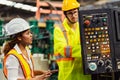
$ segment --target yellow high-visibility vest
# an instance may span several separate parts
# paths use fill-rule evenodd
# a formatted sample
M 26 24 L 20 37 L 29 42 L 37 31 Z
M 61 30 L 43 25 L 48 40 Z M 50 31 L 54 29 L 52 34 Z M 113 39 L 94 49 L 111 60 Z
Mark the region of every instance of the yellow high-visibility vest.
M 13 50 L 10 50 L 8 54 L 4 57 L 3 67 L 3 71 L 6 78 L 7 78 L 8 71 L 7 71 L 6 67 L 5 63 L 6 65 L 6 60 L 9 55 L 14 55 L 18 60 L 21 66 L 22 72 L 23 70 L 23 74 L 25 78 L 25 79 L 29 79 L 35 76 L 34 75 L 33 69 L 30 68 L 30 66 L 23 56 L 22 54 L 18 54 L 18 53 L 15 49 L 11 49 Z M 31 59 L 32 61 L 32 58 Z
M 59 69 L 58 80 L 91 80 L 91 76 L 89 75 L 85 75 L 83 74 L 82 61 L 81 51 L 80 36 L 79 26 L 78 21 L 76 24 L 75 22 L 76 28 L 74 31 L 69 25 L 68 26 L 66 19 L 65 19 L 63 23 L 63 26 L 61 26 L 65 28 L 64 29 L 55 26 L 54 33 L 54 56 L 55 54 L 57 61 L 56 59 Z M 69 40 L 66 40 L 67 39 Z

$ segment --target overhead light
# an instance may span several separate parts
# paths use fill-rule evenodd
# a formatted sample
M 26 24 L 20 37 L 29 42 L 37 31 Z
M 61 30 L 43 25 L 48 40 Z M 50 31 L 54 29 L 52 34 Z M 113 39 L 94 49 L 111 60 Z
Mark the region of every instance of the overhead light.
M 4 0 L 0 0 L 0 4 L 5 5 L 12 7 L 12 6 L 16 8 L 25 10 L 29 11 L 36 12 L 38 8 L 36 6 L 32 6 L 20 3 L 17 3 L 12 1 Z
M 14 6 L 12 5 L 16 4 L 16 2 L 8 1 L 5 2 L 7 6 Z
M 24 5 L 20 3 L 17 3 L 13 6 L 16 8 L 22 8 L 20 7 Z
M 28 5 L 24 5 L 20 8 L 25 10 L 29 10 L 33 7 Z
M 37 7 L 32 7 L 30 10 L 30 11 L 35 12 L 37 11 Z
M 0 0 L 0 4 L 9 6 L 13 6 L 16 2 L 9 1 L 5 0 Z

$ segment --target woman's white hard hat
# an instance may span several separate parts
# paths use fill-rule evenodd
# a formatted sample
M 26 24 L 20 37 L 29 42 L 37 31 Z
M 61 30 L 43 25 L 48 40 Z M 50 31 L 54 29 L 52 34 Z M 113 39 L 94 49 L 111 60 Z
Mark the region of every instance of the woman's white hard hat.
M 8 36 L 16 34 L 31 28 L 32 27 L 34 26 L 30 26 L 28 22 L 25 20 L 21 18 L 15 18 L 13 19 L 8 23 L 4 26 L 5 32 L 5 36 Z

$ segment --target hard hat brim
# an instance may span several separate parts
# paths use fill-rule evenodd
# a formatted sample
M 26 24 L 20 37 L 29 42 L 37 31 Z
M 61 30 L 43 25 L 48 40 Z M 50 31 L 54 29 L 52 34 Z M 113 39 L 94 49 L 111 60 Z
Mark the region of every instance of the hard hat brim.
M 35 26 L 33 25 L 30 26 L 28 22 L 25 20 L 21 18 L 15 18 L 13 19 L 4 26 L 5 34 L 5 36 L 8 36 L 16 34 L 24 31 L 33 27 Z
M 9 34 L 5 32 L 5 36 L 7 37 L 8 36 L 14 35 L 24 31 L 30 29 L 34 27 L 34 25 L 32 25 L 30 26 L 25 29 L 24 30 L 12 33 L 9 33 Z

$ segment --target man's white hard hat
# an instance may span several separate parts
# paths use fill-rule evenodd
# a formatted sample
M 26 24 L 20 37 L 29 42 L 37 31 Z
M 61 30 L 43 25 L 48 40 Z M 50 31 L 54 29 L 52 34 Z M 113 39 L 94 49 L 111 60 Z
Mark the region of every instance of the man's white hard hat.
M 5 32 L 5 36 L 8 36 L 16 34 L 31 28 L 32 27 L 34 26 L 30 26 L 28 22 L 25 20 L 21 18 L 15 18 L 13 19 L 8 23 L 4 26 Z

